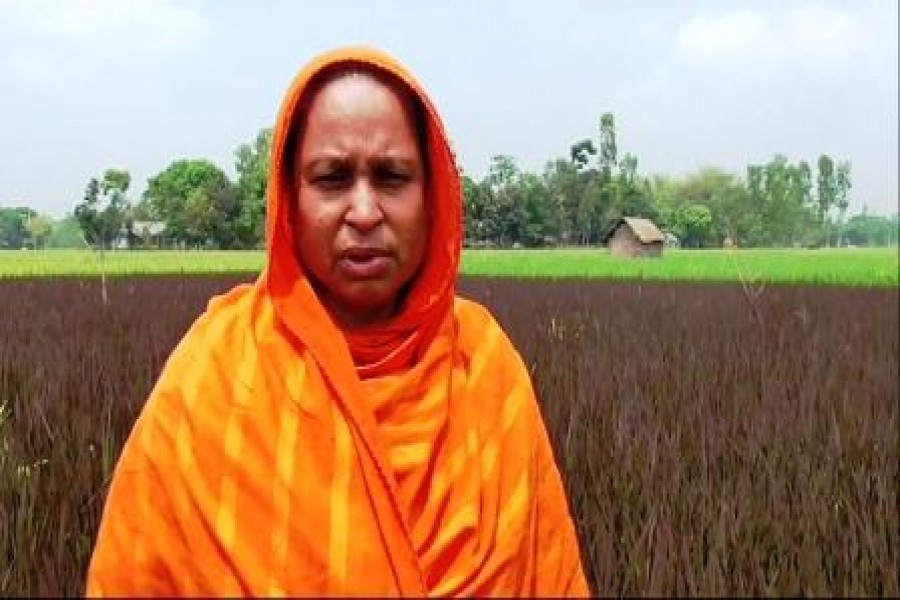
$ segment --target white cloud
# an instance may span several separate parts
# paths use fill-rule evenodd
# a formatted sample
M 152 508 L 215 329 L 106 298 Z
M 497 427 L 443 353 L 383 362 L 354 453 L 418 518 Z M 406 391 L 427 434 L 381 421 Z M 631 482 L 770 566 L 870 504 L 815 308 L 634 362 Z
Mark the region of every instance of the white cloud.
M 864 37 L 861 24 L 857 16 L 846 11 L 814 6 L 794 8 L 788 13 L 784 26 L 789 49 L 804 56 L 828 59 L 837 59 L 855 51 Z
M 678 39 L 681 50 L 690 57 L 702 61 L 714 61 L 736 55 L 741 55 L 756 49 L 765 48 L 770 39 L 770 25 L 766 16 L 758 12 L 746 9 L 714 17 L 698 16 L 690 21 L 680 30 Z
M 787 6 L 767 12 L 745 9 L 714 15 L 699 15 L 688 21 L 678 32 L 678 46 L 682 56 L 692 63 L 714 65 L 754 64 L 758 66 L 779 66 L 794 67 L 799 64 L 832 68 L 838 63 L 849 64 L 855 52 L 859 50 L 865 39 L 859 17 L 852 11 L 815 5 Z
M 31 0 L 18 2 L 0 0 L 0 18 L 7 23 L 6 29 L 16 26 L 19 34 L 38 39 L 51 39 L 57 42 L 83 44 L 88 46 L 112 42 L 124 45 L 126 49 L 155 51 L 188 43 L 204 32 L 204 23 L 196 12 L 186 3 L 175 3 L 170 0 Z

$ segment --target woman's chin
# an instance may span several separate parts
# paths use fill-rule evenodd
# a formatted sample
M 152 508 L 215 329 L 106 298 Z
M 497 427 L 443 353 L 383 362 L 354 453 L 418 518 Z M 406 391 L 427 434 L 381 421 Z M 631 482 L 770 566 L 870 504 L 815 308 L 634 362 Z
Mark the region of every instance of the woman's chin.
M 367 282 L 363 284 L 358 284 L 347 290 L 337 298 L 337 306 L 333 306 L 343 322 L 355 326 L 361 326 L 372 325 L 385 322 L 393 316 L 393 311 L 397 294 L 390 291 L 383 285 L 378 285 L 374 282 Z

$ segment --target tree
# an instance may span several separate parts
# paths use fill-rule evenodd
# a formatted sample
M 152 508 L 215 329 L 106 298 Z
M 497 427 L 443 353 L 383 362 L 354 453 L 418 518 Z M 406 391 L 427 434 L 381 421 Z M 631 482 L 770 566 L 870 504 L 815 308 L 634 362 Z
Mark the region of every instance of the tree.
M 682 246 L 699 248 L 704 239 L 708 238 L 712 223 L 712 215 L 708 207 L 702 204 L 688 204 L 678 208 L 674 213 L 671 228 L 673 232 L 680 239 Z
M 543 187 L 547 195 L 548 217 L 554 221 L 553 229 L 557 240 L 565 244 L 574 243 L 578 229 L 578 210 L 584 190 L 584 178 L 574 163 L 562 157 L 554 161 L 548 162 L 544 169 L 543 176 Z
M 108 169 L 100 181 L 92 177 L 87 185 L 83 201 L 75 207 L 74 213 L 87 243 L 100 251 L 102 295 L 104 305 L 108 304 L 108 298 L 105 273 L 105 249 L 120 235 L 125 224 L 129 204 L 125 195 L 130 184 L 130 174 L 125 170 Z
M 84 248 L 88 247 L 82 234 L 78 221 L 74 215 L 70 214 L 53 223 L 52 230 L 46 242 L 46 246 L 52 248 Z
M 609 227 L 620 217 L 627 216 L 647 218 L 656 221 L 659 216 L 658 211 L 653 205 L 649 182 L 637 175 L 638 160 L 635 155 L 625 152 L 619 162 L 619 172 L 615 180 L 607 184 L 606 189 L 608 193 L 605 198 L 601 193 L 601 200 L 605 200 L 608 204 L 600 206 L 601 216 L 600 229 L 605 230 Z
M 889 246 L 897 242 L 898 230 L 898 223 L 896 215 L 892 218 L 876 215 L 869 215 L 864 208 L 863 213 L 851 217 L 847 222 L 843 231 L 843 235 L 845 243 L 857 246 Z
M 0 207 L 0 248 L 7 249 L 19 249 L 25 247 L 26 242 L 29 234 L 26 228 L 26 223 L 29 218 L 38 215 L 35 211 L 26 207 L 22 207 L 8 208 Z
M 213 245 L 222 248 L 231 248 L 237 243 L 236 226 L 241 210 L 236 189 L 225 173 L 211 162 L 204 159 L 182 159 L 173 162 L 165 170 L 150 178 L 144 199 L 154 217 L 165 223 L 167 235 L 177 242 L 192 245 Z
M 547 203 L 548 195 L 542 179 L 533 173 L 523 173 L 517 183 L 518 192 L 521 197 L 521 203 L 525 217 L 525 226 L 521 242 L 528 247 L 539 247 L 551 242 L 556 239 L 555 220 L 551 217 L 552 207 Z
M 790 245 L 799 241 L 811 220 L 814 209 L 811 200 L 811 174 L 808 164 L 804 162 L 793 164 L 783 154 L 776 154 L 766 165 L 753 165 L 748 168 L 748 189 L 753 207 L 758 216 L 758 226 L 754 234 L 757 243 L 765 245 Z
M 617 206 L 617 201 L 622 195 L 627 195 L 620 182 L 613 181 L 613 169 L 618 164 L 616 135 L 614 115 L 610 112 L 601 114 L 599 131 L 600 141 L 598 182 L 595 186 L 590 186 L 588 196 L 582 206 L 581 214 L 592 219 L 590 223 L 591 233 L 587 236 L 585 241 L 589 243 L 593 238 L 600 235 L 600 230 L 617 217 L 624 215 L 618 213 L 624 208 Z M 636 166 L 636 162 L 626 167 Z
M 489 222 L 492 201 L 490 188 L 484 182 L 475 182 L 469 175 L 462 174 L 461 179 L 464 207 L 464 232 L 466 245 L 479 245 L 487 241 L 490 236 L 491 226 Z
M 844 218 L 849 204 L 849 191 L 852 187 L 851 170 L 851 164 L 847 161 L 843 161 L 837 165 L 835 176 L 835 205 L 839 212 L 838 219 L 838 246 L 842 245 L 842 230 Z
M 833 160 L 827 154 L 821 154 L 818 160 L 817 195 L 818 220 L 820 224 L 825 230 L 825 244 L 829 245 L 829 238 L 826 219 L 836 200 L 836 184 Z
M 617 163 L 617 152 L 615 123 L 613 114 L 608 112 L 601 115 L 600 124 L 600 151 L 599 162 L 601 181 L 604 185 L 611 181 L 612 177 L 612 169 Z
M 578 170 L 583 170 L 590 163 L 590 157 L 596 155 L 597 151 L 592 140 L 588 139 L 584 139 L 571 146 L 570 151 L 570 157 L 572 164 L 574 164 Z
M 763 218 L 770 233 L 769 242 L 784 245 L 790 245 L 791 229 L 791 215 L 792 211 L 791 200 L 791 174 L 788 159 L 783 155 L 777 153 L 770 162 L 763 166 Z
M 491 156 L 487 180 L 495 192 L 507 186 L 512 185 L 519 171 L 514 158 L 511 156 L 503 154 Z
M 576 217 L 578 240 L 580 244 L 586 245 L 598 242 L 602 234 L 602 230 L 606 209 L 609 205 L 609 198 L 614 195 L 614 184 L 610 183 L 605 186 L 596 178 L 591 178 L 583 182 Z
M 237 174 L 237 196 L 240 207 L 235 234 L 241 245 L 248 247 L 257 246 L 263 242 L 265 234 L 266 195 L 273 128 L 265 128 L 259 132 L 252 143 L 241 144 L 235 152 L 235 167 Z
M 125 195 L 130 185 L 130 174 L 125 170 L 108 169 L 101 179 L 91 178 L 87 184 L 83 201 L 76 206 L 74 213 L 87 243 L 99 249 L 102 257 L 105 249 L 111 246 L 113 242 L 120 234 L 125 223 L 128 206 L 128 201 Z
M 42 215 L 36 215 L 29 218 L 26 222 L 25 227 L 28 232 L 30 238 L 34 249 L 43 247 L 52 230 L 53 222 L 49 217 Z

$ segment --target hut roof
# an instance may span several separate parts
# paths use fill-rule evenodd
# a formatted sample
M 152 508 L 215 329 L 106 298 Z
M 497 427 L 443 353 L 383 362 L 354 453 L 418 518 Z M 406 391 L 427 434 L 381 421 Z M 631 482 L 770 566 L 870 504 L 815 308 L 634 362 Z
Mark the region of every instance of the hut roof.
M 627 217 L 621 217 L 616 220 L 603 237 L 602 242 L 607 243 L 609 239 L 622 224 L 626 224 L 630 228 L 641 243 L 646 244 L 665 241 L 665 236 L 651 220 L 643 218 Z

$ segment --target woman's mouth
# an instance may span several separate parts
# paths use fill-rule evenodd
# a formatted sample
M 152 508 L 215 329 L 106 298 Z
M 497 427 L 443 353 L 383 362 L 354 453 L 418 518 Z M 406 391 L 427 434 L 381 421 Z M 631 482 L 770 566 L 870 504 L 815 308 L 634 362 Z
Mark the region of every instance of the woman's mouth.
M 369 279 L 380 278 L 386 274 L 390 266 L 390 258 L 388 253 L 380 248 L 366 247 L 352 247 L 342 252 L 338 264 L 347 276 L 353 279 Z

